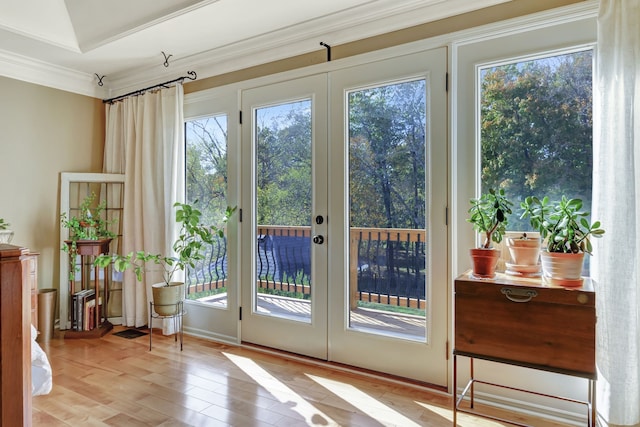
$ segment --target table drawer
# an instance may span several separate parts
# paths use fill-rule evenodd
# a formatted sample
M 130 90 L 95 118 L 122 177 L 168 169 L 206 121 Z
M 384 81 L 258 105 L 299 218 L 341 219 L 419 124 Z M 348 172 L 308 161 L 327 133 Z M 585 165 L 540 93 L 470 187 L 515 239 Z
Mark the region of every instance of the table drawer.
M 455 350 L 459 353 L 471 353 L 497 360 L 513 361 L 519 364 L 557 372 L 569 373 L 589 377 L 595 376 L 595 294 L 592 290 L 555 288 L 538 285 L 529 286 L 509 279 L 493 281 L 465 280 L 457 279 L 455 283 Z

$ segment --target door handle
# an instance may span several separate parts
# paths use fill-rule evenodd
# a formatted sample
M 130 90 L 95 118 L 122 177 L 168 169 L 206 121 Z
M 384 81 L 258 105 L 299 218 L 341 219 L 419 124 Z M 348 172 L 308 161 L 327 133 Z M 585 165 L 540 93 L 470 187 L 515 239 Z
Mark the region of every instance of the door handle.
M 324 237 L 321 235 L 317 235 L 312 238 L 314 239 L 312 239 L 315 244 L 323 244 L 324 240 Z

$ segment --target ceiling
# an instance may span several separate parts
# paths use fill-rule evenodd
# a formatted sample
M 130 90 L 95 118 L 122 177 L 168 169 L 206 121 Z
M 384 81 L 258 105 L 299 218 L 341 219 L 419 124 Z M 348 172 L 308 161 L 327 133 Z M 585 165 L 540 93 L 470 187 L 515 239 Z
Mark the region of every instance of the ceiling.
M 183 75 L 189 70 L 196 71 L 201 78 L 321 49 L 320 42 L 336 45 L 478 9 L 511 0 L 163 0 L 0 0 L 0 75 L 96 97 L 107 97 Z M 100 77 L 104 86 L 98 85 Z

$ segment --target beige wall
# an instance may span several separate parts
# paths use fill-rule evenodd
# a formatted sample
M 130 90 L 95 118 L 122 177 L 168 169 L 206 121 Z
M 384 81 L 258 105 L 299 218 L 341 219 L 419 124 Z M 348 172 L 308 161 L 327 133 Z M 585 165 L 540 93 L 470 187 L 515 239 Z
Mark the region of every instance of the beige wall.
M 104 108 L 101 100 L 6 78 L 0 77 L 0 156 L 0 216 L 10 223 L 15 234 L 12 243 L 42 253 L 39 258 L 38 279 L 40 288 L 59 288 L 60 231 L 59 224 L 59 180 L 60 172 L 101 172 L 104 138 Z

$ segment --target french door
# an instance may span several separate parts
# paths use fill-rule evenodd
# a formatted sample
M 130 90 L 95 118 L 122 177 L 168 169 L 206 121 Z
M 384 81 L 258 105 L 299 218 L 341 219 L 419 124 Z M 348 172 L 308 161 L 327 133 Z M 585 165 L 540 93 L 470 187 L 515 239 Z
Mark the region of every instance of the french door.
M 243 228 L 242 257 L 244 266 L 242 276 L 242 340 L 322 359 L 327 358 L 327 169 L 327 96 L 326 75 L 317 75 L 283 83 L 244 91 L 242 95 L 243 127 L 242 131 L 243 175 L 245 184 L 243 188 Z
M 242 227 L 242 341 L 442 385 L 447 385 L 447 238 L 445 213 L 447 204 L 446 93 L 446 49 L 440 49 L 247 90 L 242 93 L 243 222 Z
M 446 209 L 447 205 L 446 49 L 442 48 L 333 72 L 331 76 L 331 141 L 340 142 L 341 148 L 331 152 L 329 180 L 331 256 L 329 263 L 329 360 L 441 385 L 447 385 L 447 326 L 448 310 Z

